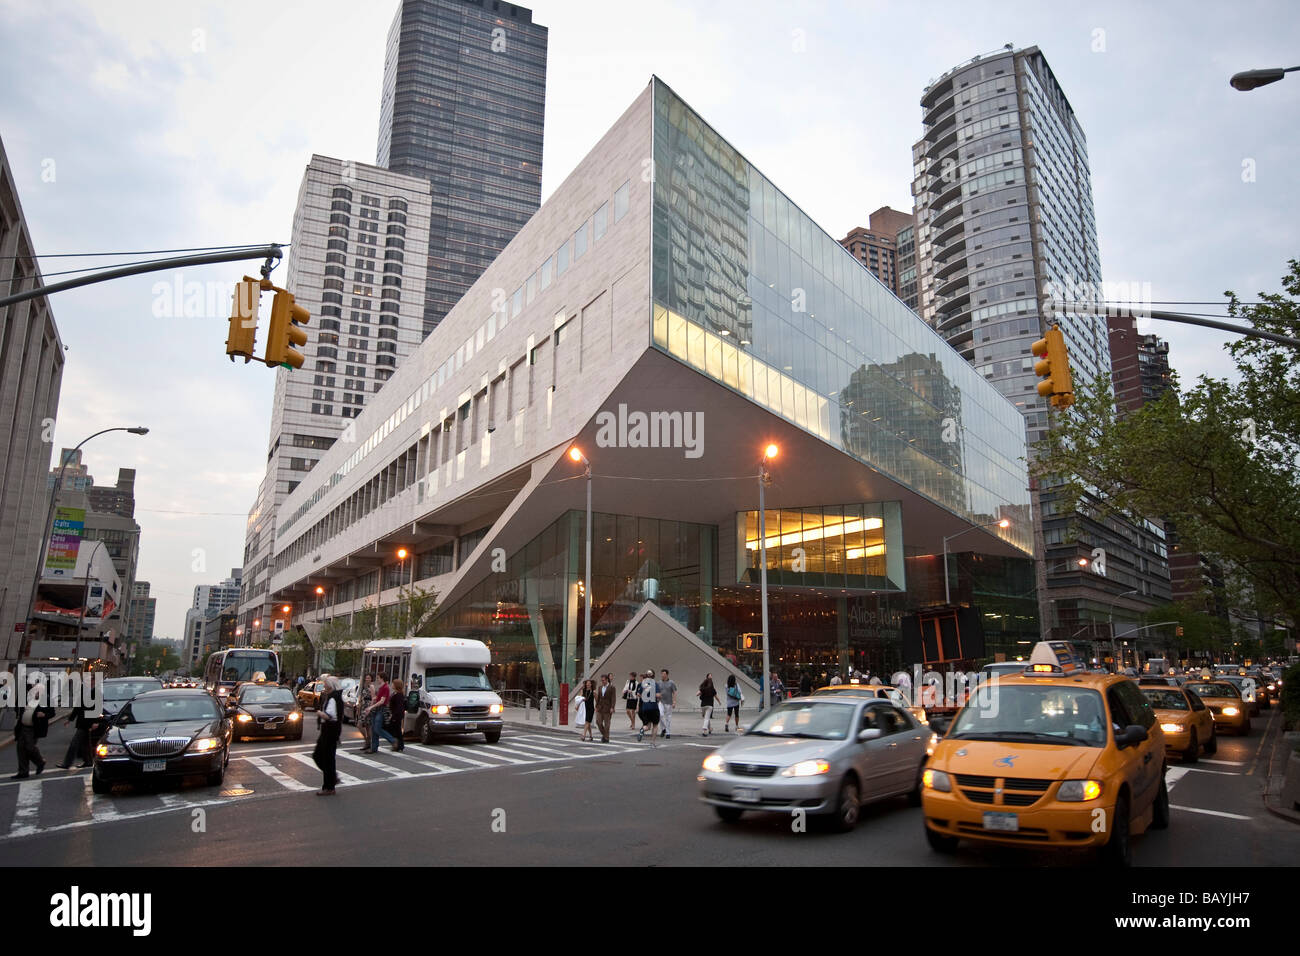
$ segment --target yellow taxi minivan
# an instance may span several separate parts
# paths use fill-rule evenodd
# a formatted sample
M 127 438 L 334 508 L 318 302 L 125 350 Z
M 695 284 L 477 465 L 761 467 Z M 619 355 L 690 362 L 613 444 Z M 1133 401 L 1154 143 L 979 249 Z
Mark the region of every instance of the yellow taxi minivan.
M 1072 662 L 1042 642 L 1021 674 L 1000 677 L 979 686 L 936 746 L 922 774 L 922 802 L 926 838 L 935 852 L 952 853 L 963 838 L 975 843 L 1098 850 L 1104 861 L 1118 866 L 1131 864 L 1131 838 L 1150 829 L 1164 829 L 1169 824 L 1169 801 L 1165 778 L 1165 740 L 1154 710 L 1135 681 L 1119 675 L 1086 673 L 1080 660 Z

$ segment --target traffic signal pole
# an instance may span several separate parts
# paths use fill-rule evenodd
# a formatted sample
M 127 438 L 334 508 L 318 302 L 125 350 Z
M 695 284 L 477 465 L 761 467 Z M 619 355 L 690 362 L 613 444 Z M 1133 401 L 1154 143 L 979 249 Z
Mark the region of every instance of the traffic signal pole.
M 0 298 L 0 308 L 31 299 L 106 281 L 175 268 L 259 259 L 264 259 L 263 276 L 267 276 L 283 255 L 281 245 L 273 243 L 265 246 L 251 247 L 243 250 L 211 253 L 152 261 L 105 271 L 27 290 Z
M 1246 337 L 1264 339 L 1300 349 L 1300 339 L 1255 328 L 1244 327 L 1221 321 L 1179 313 L 1141 309 L 1125 309 L 1119 314 L 1127 314 L 1136 319 L 1148 319 L 1194 325 L 1226 331 Z M 1055 303 L 1055 311 L 1084 311 L 1093 313 L 1108 314 L 1113 311 L 1104 304 L 1080 302 Z

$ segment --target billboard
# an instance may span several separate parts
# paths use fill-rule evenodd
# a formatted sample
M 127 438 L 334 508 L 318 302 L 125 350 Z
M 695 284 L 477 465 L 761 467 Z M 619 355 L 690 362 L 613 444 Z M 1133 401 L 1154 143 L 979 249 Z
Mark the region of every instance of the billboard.
M 55 512 L 52 531 L 47 552 L 44 576 L 73 579 L 85 520 L 85 509 L 58 507 Z

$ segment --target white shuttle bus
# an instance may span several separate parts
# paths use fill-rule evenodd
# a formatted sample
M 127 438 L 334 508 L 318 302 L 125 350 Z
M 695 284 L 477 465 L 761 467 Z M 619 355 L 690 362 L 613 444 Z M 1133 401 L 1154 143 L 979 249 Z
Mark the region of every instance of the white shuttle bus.
M 441 736 L 483 733 L 488 744 L 499 741 L 503 729 L 502 700 L 491 688 L 485 669 L 490 662 L 490 651 L 483 642 L 469 639 L 437 637 L 417 637 L 407 639 L 381 640 L 368 643 L 363 652 L 362 675 L 385 673 L 391 679 L 403 679 L 408 695 L 413 689 L 418 693 L 419 707 L 415 714 L 407 710 L 403 733 L 416 735 L 423 744 L 430 744 Z

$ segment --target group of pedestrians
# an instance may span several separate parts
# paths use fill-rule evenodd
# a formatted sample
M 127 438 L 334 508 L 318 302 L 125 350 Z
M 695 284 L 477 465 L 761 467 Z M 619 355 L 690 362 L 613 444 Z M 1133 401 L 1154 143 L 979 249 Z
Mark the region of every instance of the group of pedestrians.
M 592 679 L 585 680 L 574 701 L 576 716 L 575 723 L 582 731 L 582 739 L 594 742 L 592 726 L 593 720 L 601 736 L 601 742 L 610 743 L 610 729 L 616 693 L 612 673 L 601 675 L 598 687 Z
M 679 690 L 668 669 L 662 669 L 657 679 L 652 669 L 642 673 L 630 672 L 621 693 L 629 722 L 629 730 L 637 729 L 637 720 L 642 723 L 636 737 L 641 742 L 648 733 L 652 745 L 657 745 L 657 738 L 671 739 L 673 714 L 678 702 Z M 729 731 L 732 721 L 740 731 L 740 707 L 744 699 L 734 675 L 728 677 L 725 692 L 720 693 L 713 682 L 711 674 L 706 675 L 697 692 L 702 720 L 701 735 L 711 736 L 713 714 L 720 701 L 725 699 L 726 715 L 723 729 Z M 602 703 L 613 711 L 612 675 L 602 675 L 600 693 L 596 701 L 596 714 L 600 716 Z M 602 741 L 608 742 L 608 722 L 602 726 Z
M 356 722 L 363 735 L 363 744 L 359 752 L 373 754 L 378 752 L 380 739 L 386 740 L 394 752 L 404 751 L 404 720 L 409 704 L 404 682 L 398 677 L 390 683 L 386 673 L 364 675 L 358 694 Z M 342 730 L 343 704 L 340 679 L 326 675 L 320 704 L 317 711 L 320 734 L 312 757 L 323 774 L 323 785 L 318 795 L 334 795 L 337 782 L 336 756 Z

